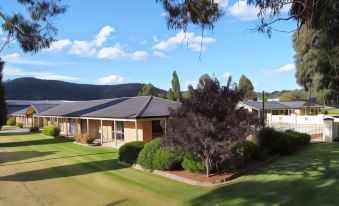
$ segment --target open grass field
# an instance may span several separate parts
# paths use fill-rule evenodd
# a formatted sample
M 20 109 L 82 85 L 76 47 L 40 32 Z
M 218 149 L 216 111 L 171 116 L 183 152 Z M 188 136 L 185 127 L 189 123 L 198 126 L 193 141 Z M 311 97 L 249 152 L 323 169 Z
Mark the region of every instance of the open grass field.
M 328 114 L 329 115 L 336 116 L 334 115 L 339 115 L 339 108 L 332 108 L 334 109 L 329 109 L 327 110 Z
M 10 126 L 4 125 L 3 127 L 2 125 L 1 131 L 14 130 L 18 128 L 15 126 Z
M 339 143 L 323 144 L 315 144 L 292 156 L 282 158 L 266 166 L 252 174 L 244 176 L 227 185 L 211 187 L 202 187 L 189 185 L 144 172 L 125 167 L 117 163 L 117 150 L 109 148 L 97 147 L 86 147 L 77 145 L 65 139 L 53 139 L 45 137 L 40 134 L 26 134 L 8 135 L 0 134 L 0 205 L 23 205 L 27 206 L 46 205 L 188 205 L 287 205 L 339 205 Z

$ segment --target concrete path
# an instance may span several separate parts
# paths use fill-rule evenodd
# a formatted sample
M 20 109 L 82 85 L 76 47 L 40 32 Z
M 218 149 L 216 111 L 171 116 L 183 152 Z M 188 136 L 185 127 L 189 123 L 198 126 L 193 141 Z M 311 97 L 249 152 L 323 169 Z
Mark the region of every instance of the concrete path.
M 30 129 L 28 128 L 17 128 L 19 129 L 15 129 L 0 131 L 0 134 L 10 134 L 15 133 L 13 134 L 18 133 L 25 133 L 30 132 Z

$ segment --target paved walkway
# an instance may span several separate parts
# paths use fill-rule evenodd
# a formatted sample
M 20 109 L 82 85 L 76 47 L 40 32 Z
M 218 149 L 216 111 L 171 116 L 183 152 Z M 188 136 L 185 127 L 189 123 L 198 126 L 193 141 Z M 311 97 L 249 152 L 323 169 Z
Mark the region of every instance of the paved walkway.
M 30 132 L 30 129 L 28 128 L 17 128 L 19 129 L 15 129 L 0 131 L 0 134 L 5 134 L 20 133 L 25 133 Z

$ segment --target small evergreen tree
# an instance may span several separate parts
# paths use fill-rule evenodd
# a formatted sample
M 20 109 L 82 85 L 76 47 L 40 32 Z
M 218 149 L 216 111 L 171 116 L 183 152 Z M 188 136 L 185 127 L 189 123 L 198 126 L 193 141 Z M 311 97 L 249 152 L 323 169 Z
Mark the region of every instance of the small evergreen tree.
M 171 83 L 172 83 L 172 90 L 174 94 L 174 100 L 177 101 L 181 101 L 182 97 L 181 91 L 180 88 L 180 84 L 178 76 L 176 72 L 177 71 L 173 71 L 173 75 Z
M 170 88 L 167 93 L 167 95 L 166 95 L 168 100 L 176 101 L 175 100 L 175 98 L 173 90 Z
M 150 82 L 149 84 L 145 84 L 141 91 L 138 93 L 138 96 L 148 96 L 153 95 L 154 87 Z
M 254 88 L 252 82 L 244 75 L 242 75 L 239 81 L 238 86 L 238 90 L 243 94 L 245 99 L 252 100 L 254 100 L 256 97 L 256 93 L 254 92 Z

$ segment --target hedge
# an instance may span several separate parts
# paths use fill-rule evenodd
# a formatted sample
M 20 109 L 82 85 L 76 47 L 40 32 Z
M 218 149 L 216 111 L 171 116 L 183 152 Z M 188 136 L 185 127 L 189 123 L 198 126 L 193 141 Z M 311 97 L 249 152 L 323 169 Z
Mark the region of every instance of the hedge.
M 16 123 L 16 126 L 20 128 L 23 128 L 23 123 Z
M 76 141 L 81 143 L 84 144 L 88 144 L 92 143 L 95 139 L 95 136 L 91 134 L 78 134 L 76 137 Z
M 238 167 L 242 167 L 252 159 L 260 158 L 259 157 L 259 150 L 261 149 L 259 144 L 258 143 L 254 141 L 245 140 L 232 144 L 230 147 L 231 157 L 237 168 Z
M 16 122 L 14 118 L 12 117 L 8 119 L 6 123 L 8 126 L 15 126 L 16 124 Z
M 54 125 L 50 125 L 45 127 L 44 128 L 42 133 L 47 136 L 49 136 L 58 137 L 60 132 L 60 131 L 59 127 L 58 127 Z
M 119 161 L 124 162 L 129 164 L 133 164 L 137 162 L 136 161 L 140 152 L 144 147 L 144 142 L 140 141 L 132 141 L 134 142 L 130 142 L 123 145 L 119 148 Z
M 206 169 L 204 162 L 202 160 L 195 156 L 191 153 L 187 153 L 184 155 L 183 162 L 181 164 L 182 167 L 186 170 L 193 172 L 204 172 Z
M 148 169 L 153 169 L 153 162 L 155 154 L 162 146 L 160 137 L 143 146 L 145 147 L 140 151 L 139 156 L 137 161 L 143 168 Z
M 180 164 L 181 164 L 183 158 L 182 157 L 178 152 L 173 151 L 167 148 L 161 148 L 155 153 L 153 161 L 153 168 L 159 170 L 171 170 L 180 168 Z

